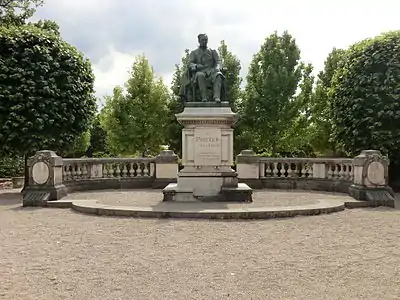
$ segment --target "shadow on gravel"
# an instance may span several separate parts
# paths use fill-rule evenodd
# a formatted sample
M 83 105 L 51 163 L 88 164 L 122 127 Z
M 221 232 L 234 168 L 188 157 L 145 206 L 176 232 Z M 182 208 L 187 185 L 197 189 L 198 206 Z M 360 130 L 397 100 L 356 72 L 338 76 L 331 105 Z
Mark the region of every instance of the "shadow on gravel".
M 0 206 L 7 206 L 19 204 L 22 204 L 22 197 L 21 193 L 17 192 L 2 192 L 4 193 L 0 193 Z

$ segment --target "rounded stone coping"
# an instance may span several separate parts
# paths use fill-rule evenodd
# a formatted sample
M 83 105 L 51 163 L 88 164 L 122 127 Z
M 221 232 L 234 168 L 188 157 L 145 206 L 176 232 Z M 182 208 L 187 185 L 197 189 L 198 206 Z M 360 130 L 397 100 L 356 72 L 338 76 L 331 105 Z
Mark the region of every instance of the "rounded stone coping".
M 199 202 L 182 203 L 176 202 L 162 202 L 163 195 L 162 190 L 156 189 L 137 189 L 135 190 L 125 190 L 87 191 L 72 193 L 65 197 L 64 200 L 95 200 L 101 204 L 117 206 L 143 207 L 152 206 L 168 205 L 168 207 L 173 207 L 177 205 L 190 205 L 199 209 L 203 209 L 205 207 L 214 209 L 223 208 L 229 208 L 231 209 L 245 207 L 272 207 L 295 206 L 301 206 L 313 204 L 317 204 L 321 200 L 332 200 L 346 202 L 352 198 L 348 195 L 294 190 L 290 191 L 280 190 L 253 190 L 253 203 L 225 202 L 209 202 L 206 204 Z
M 169 208 L 166 206 L 156 208 L 154 207 L 135 207 L 106 205 L 99 203 L 95 200 L 78 200 L 72 202 L 72 209 L 83 213 L 99 215 L 116 216 L 154 218 L 179 218 L 202 219 L 262 219 L 282 217 L 291 217 L 301 215 L 315 215 L 340 211 L 345 209 L 345 203 L 331 200 L 322 200 L 316 204 L 305 206 L 294 206 L 274 208 L 275 207 L 265 207 L 241 208 L 209 209 L 205 208 L 201 210 L 195 208 L 193 209 L 190 208 L 190 203 L 180 203 L 182 207 L 173 207 Z
M 101 192 L 78 193 L 69 195 L 63 200 L 47 202 L 49 207 L 69 207 L 76 211 L 88 214 L 114 216 L 156 218 L 178 218 L 201 219 L 264 219 L 282 217 L 291 217 L 301 215 L 313 215 L 324 214 L 344 210 L 349 197 L 345 195 L 305 192 L 254 191 L 254 203 L 243 203 L 221 202 L 208 203 L 196 202 L 161 202 L 162 195 L 161 191 L 153 190 L 143 191 L 128 191 L 130 192 L 118 191 L 105 193 Z M 120 196 L 125 194 L 125 199 Z M 268 198 L 273 199 L 268 202 Z

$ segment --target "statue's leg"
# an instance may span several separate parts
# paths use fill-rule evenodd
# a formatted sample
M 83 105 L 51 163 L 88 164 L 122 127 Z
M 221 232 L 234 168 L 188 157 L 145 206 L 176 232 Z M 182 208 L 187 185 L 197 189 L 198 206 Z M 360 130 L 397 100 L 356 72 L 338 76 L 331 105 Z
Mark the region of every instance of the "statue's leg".
M 220 97 L 221 97 L 222 77 L 219 75 L 218 74 L 215 78 L 213 86 L 213 97 L 216 102 L 220 102 L 221 101 Z
M 198 72 L 197 75 L 197 80 L 199 87 L 200 92 L 201 94 L 202 102 L 206 102 L 207 100 L 207 83 L 205 75 L 203 72 Z

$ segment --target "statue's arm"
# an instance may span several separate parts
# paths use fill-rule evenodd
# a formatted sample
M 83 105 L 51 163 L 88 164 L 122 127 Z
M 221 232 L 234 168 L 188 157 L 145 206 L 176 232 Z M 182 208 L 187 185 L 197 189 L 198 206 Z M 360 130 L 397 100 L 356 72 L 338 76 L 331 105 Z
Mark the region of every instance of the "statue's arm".
M 192 51 L 189 56 L 189 69 L 194 71 L 194 69 L 195 71 L 197 66 L 196 61 L 196 56 L 194 52 L 195 51 Z

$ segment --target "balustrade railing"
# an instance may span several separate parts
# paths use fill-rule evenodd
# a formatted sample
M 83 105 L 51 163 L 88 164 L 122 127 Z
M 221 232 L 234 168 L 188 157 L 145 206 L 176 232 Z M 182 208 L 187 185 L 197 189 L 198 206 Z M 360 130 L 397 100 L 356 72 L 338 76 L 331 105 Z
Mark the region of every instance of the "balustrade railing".
M 259 174 L 258 178 L 262 179 L 275 178 L 290 178 L 294 179 L 299 178 L 314 178 L 353 181 L 354 177 L 353 158 L 281 158 L 257 157 L 253 163 L 259 164 Z M 106 178 L 146 178 L 155 176 L 155 158 L 89 158 L 77 159 L 63 158 L 63 182 L 82 180 Z M 237 172 L 240 179 L 241 177 L 241 172 Z
M 279 158 L 259 157 L 260 165 L 260 178 L 313 178 L 336 179 L 352 181 L 354 177 L 353 164 L 353 159 L 349 158 Z
M 93 158 L 73 159 L 63 158 L 63 181 L 66 182 L 71 181 L 92 179 L 109 178 L 145 178 L 154 176 L 155 164 L 155 158 Z

